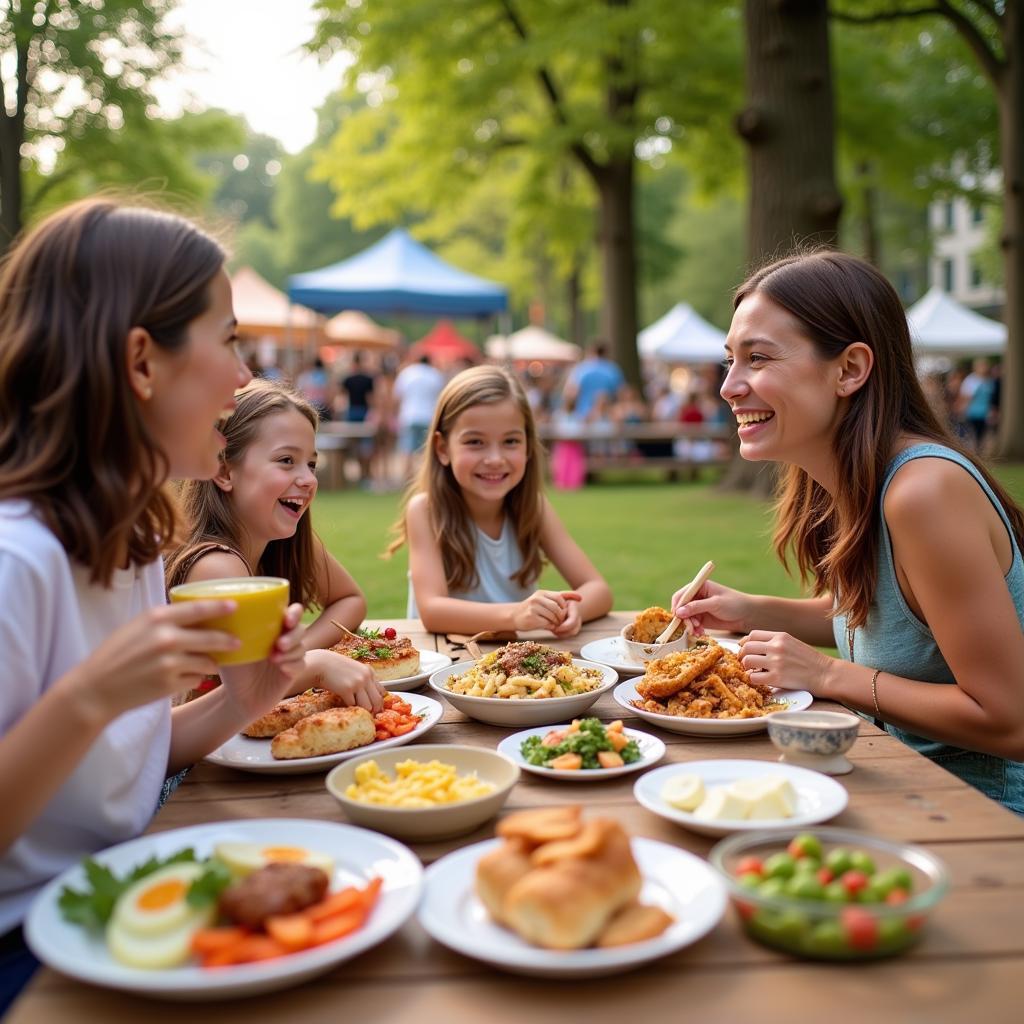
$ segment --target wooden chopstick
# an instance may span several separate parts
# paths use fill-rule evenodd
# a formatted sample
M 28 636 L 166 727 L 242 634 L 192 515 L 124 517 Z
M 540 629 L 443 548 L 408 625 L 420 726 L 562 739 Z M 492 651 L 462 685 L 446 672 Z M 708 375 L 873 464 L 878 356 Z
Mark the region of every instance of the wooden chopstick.
M 708 561 L 683 591 L 680 603 L 684 603 L 690 600 L 700 589 L 715 569 L 714 561 Z M 669 639 L 678 627 L 679 619 L 674 616 L 664 632 L 655 639 L 654 644 L 663 644 Z

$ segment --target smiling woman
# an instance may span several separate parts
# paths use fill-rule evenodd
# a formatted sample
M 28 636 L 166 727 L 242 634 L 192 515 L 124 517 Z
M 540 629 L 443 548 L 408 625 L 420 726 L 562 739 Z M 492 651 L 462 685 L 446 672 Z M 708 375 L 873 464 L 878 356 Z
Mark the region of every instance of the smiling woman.
M 869 264 L 838 252 L 789 257 L 756 273 L 738 290 L 728 339 L 729 371 L 721 390 L 737 417 L 742 457 L 785 463 L 775 545 L 783 561 L 791 552 L 813 596 L 804 601 L 743 594 L 708 582 L 694 600 L 673 599 L 674 614 L 698 619 L 704 627 L 747 632 L 740 652 L 744 666 L 766 684 L 800 687 L 873 715 L 900 739 L 1020 814 L 1024 806 L 1024 515 L 991 474 L 937 422 L 915 374 L 906 315 L 892 286 Z M 813 648 L 835 642 L 842 659 L 829 659 Z
M 366 603 L 360 588 L 338 561 L 329 554 L 310 523 L 310 506 L 317 492 L 315 436 L 319 416 L 299 393 L 277 382 L 257 378 L 235 396 L 236 409 L 220 424 L 227 442 L 214 478 L 185 482 L 180 495 L 189 528 L 187 540 L 167 559 L 167 586 L 216 578 L 258 575 L 281 577 L 290 581 L 292 598 L 306 607 L 322 610 L 305 634 L 308 670 L 296 679 L 293 690 L 320 684 L 370 711 L 381 710 L 382 691 L 369 668 L 329 650 L 344 634 L 334 620 L 354 630 L 365 616 Z

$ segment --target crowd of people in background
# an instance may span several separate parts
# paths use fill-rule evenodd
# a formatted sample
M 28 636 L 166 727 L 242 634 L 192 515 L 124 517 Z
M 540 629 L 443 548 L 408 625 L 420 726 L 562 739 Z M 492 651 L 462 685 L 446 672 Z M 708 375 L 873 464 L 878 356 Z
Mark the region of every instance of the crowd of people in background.
M 642 390 L 630 384 L 602 341 L 594 341 L 578 364 L 530 364 L 517 371 L 550 456 L 552 483 L 560 489 L 583 487 L 596 460 L 659 464 L 672 460 L 694 466 L 721 461 L 731 447 L 719 429 L 733 426 L 727 406 L 719 394 L 723 369 L 717 364 L 671 370 L 646 368 Z M 384 490 L 399 489 L 413 476 L 441 388 L 469 363 L 465 361 L 440 369 L 425 355 L 403 365 L 395 354 L 357 351 L 341 355 L 328 367 L 318 356 L 294 375 L 295 388 L 319 411 L 322 420 L 372 425 L 365 436 L 354 438 L 347 452 L 348 469 L 363 487 Z M 1000 401 L 1000 366 L 981 357 L 968 365 L 922 374 L 922 384 L 937 415 L 973 450 L 989 455 L 998 428 Z M 667 427 L 663 436 L 629 438 L 621 428 L 641 425 Z M 249 362 L 255 373 L 277 380 L 288 377 L 277 367 L 257 367 Z M 691 426 L 691 432 L 669 429 L 675 423 Z

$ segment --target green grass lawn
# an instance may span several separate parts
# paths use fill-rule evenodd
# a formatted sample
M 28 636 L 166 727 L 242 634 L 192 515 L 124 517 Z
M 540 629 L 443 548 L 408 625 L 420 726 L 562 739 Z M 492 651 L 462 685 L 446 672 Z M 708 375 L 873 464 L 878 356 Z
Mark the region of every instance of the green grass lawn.
M 689 580 L 706 560 L 716 561 L 716 579 L 749 591 L 794 596 L 800 592 L 776 559 L 770 545 L 771 511 L 767 502 L 748 497 L 721 494 L 709 483 L 608 483 L 595 484 L 575 493 L 550 492 L 553 503 L 572 534 L 611 583 L 617 608 L 639 608 L 654 604 L 667 604 L 673 591 Z M 347 490 L 321 492 L 314 505 L 314 525 L 328 547 L 354 576 L 367 595 L 371 618 L 405 617 L 407 556 L 403 550 L 389 561 L 379 558 L 388 541 L 390 526 L 398 514 L 399 496 Z M 997 467 L 998 476 L 1018 501 L 1024 504 L 1024 465 Z M 558 586 L 557 577 L 549 568 L 544 578 L 545 585 Z

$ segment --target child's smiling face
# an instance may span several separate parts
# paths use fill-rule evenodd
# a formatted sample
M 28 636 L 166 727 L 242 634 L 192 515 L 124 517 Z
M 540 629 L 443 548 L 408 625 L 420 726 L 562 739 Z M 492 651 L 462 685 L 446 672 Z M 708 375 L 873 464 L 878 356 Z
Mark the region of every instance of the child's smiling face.
M 267 415 L 260 423 L 256 437 L 245 451 L 240 461 L 218 479 L 218 484 L 230 493 L 236 513 L 247 535 L 254 540 L 264 542 L 291 537 L 317 492 L 315 432 L 309 421 L 296 409 L 290 408 Z
M 447 436 L 438 435 L 434 438 L 435 452 L 442 464 L 449 466 L 467 501 L 475 499 L 488 503 L 501 501 L 524 477 L 528 458 L 526 426 L 523 415 L 515 400 L 506 400 L 473 406 L 458 416 Z

